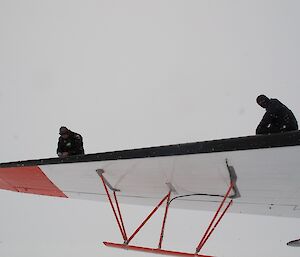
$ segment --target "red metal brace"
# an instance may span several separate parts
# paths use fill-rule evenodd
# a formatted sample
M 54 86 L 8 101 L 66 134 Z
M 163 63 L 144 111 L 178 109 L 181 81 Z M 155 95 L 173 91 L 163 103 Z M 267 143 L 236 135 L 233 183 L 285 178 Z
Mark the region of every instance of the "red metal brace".
M 225 214 L 232 203 L 233 200 L 231 198 L 231 200 L 227 205 L 225 209 L 215 224 L 213 228 L 212 227 L 212 226 L 216 219 L 228 196 L 234 185 L 231 183 L 226 194 L 225 195 L 220 205 L 213 218 L 206 231 L 198 245 L 196 249 L 195 255 L 196 254 L 198 254 L 203 247 L 206 242 L 213 232 L 216 227 L 217 226 L 224 215 Z
M 120 217 L 120 221 L 117 215 L 113 204 L 109 193 L 106 185 L 105 180 L 102 174 L 101 173 L 100 177 L 102 181 L 107 195 L 111 206 L 115 217 L 119 228 L 121 233 L 124 240 L 125 241 L 127 241 L 127 237 L 125 229 L 119 207 L 115 192 L 114 193 L 116 203 L 118 211 Z
M 161 249 L 163 239 L 164 235 L 164 232 L 166 220 L 168 212 L 169 207 L 169 203 L 171 194 L 171 190 L 168 195 L 168 198 L 167 199 L 165 212 L 162 226 L 161 231 L 160 238 L 158 246 L 158 249 Z
M 106 181 L 102 174 L 99 174 L 103 183 L 105 190 L 107 195 L 115 217 L 122 236 L 124 240 L 123 244 L 114 243 L 110 242 L 103 242 L 105 246 L 111 247 L 152 253 L 168 255 L 184 257 L 191 257 L 195 256 L 200 257 L 213 257 L 206 255 L 200 255 L 199 253 L 225 214 L 232 203 L 232 200 L 228 203 L 225 209 L 220 216 L 216 222 L 215 221 L 228 196 L 234 185 L 235 184 L 231 183 L 220 205 L 207 229 L 197 247 L 195 253 L 190 253 L 175 251 L 161 249 L 164 233 L 165 227 L 169 206 L 171 191 L 164 197 L 152 211 L 138 227 L 129 238 L 127 236 L 116 194 L 114 190 L 114 196 L 117 208 L 118 216 L 113 204 L 109 193 L 106 185 Z M 158 244 L 158 248 L 140 247 L 142 246 L 129 245 L 130 242 L 147 222 L 163 203 L 166 200 L 166 206 L 162 225 L 159 242 Z

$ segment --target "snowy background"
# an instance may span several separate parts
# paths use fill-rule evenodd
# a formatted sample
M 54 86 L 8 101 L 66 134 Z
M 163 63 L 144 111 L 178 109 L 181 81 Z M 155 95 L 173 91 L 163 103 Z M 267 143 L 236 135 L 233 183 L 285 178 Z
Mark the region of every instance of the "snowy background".
M 300 119 L 299 85 L 300 43 L 299 16 L 300 2 L 295 0 L 278 1 L 256 0 L 201 1 L 197 0 L 39 0 L 0 0 L 0 112 L 2 120 L 0 131 L 0 162 L 19 160 L 55 157 L 59 126 L 64 125 L 83 135 L 86 153 L 91 153 L 250 135 L 254 134 L 256 127 L 264 112 L 255 102 L 256 96 L 262 93 L 279 99 L 293 111 L 296 117 Z M 108 204 L 25 195 L 1 191 L 0 232 L 0 257 L 21 257 L 146 256 L 145 254 L 108 249 L 101 245 L 102 240 L 121 241 Z M 290 248 L 285 245 L 287 241 L 299 238 L 300 222 L 296 219 L 248 216 L 230 214 L 226 218 L 203 252 L 220 256 L 246 256 L 299 257 L 299 248 Z M 192 251 L 201 238 L 204 228 L 213 213 L 173 210 L 166 245 L 169 249 Z M 154 236 L 144 235 L 140 240 L 153 247 L 157 244 L 160 220 L 154 220 L 148 231 Z M 125 206 L 129 216 L 137 223 L 150 211 L 147 207 Z

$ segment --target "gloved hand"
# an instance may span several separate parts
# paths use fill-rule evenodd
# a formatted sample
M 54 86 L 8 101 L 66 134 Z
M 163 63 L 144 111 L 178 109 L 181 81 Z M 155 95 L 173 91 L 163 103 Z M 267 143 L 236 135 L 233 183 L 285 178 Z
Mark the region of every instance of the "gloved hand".
M 61 158 L 67 157 L 69 155 L 68 152 L 61 152 L 63 153 L 59 152 L 58 151 L 58 156 Z

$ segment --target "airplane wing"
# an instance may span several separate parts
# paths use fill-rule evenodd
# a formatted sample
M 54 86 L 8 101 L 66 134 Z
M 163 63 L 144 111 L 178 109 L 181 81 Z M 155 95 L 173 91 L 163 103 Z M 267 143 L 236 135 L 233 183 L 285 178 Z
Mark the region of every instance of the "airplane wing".
M 252 136 L 218 140 L 136 149 L 68 157 L 63 159 L 55 158 L 4 163 L 0 164 L 0 189 L 26 193 L 71 198 L 95 200 L 106 200 L 106 194 L 99 176 L 102 174 L 108 187 L 118 194 L 120 202 L 134 204 L 152 204 L 170 191 L 171 195 L 170 206 L 173 207 L 206 210 L 215 210 L 225 194 L 230 184 L 235 184 L 228 197 L 234 198 L 234 203 L 230 210 L 232 212 L 300 218 L 300 131 L 281 134 Z

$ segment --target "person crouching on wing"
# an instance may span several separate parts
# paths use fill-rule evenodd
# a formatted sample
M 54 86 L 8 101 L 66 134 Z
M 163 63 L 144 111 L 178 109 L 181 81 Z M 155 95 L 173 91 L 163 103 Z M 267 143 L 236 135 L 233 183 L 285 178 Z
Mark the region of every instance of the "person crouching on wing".
M 82 137 L 81 135 L 70 130 L 66 127 L 62 126 L 59 130 L 60 138 L 59 136 L 57 151 L 57 155 L 62 158 L 64 157 L 76 155 L 80 155 L 84 154 L 83 141 Z
M 266 112 L 263 117 L 256 130 L 256 134 L 269 134 L 286 132 L 296 130 L 298 130 L 298 126 L 297 121 L 294 115 L 290 109 L 289 109 L 277 99 L 270 99 L 264 95 L 259 95 L 256 100 L 258 105 L 259 105 L 266 110 Z

